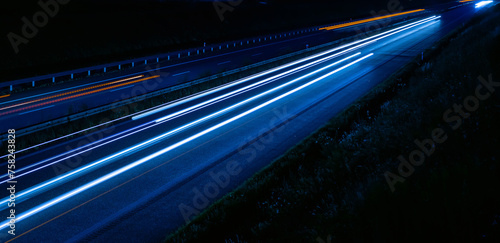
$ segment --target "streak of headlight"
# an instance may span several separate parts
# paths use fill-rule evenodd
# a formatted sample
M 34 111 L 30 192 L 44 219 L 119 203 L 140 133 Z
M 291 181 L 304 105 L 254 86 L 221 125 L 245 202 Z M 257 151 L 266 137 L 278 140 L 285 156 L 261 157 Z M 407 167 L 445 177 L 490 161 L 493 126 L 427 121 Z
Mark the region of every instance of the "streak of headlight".
M 283 87 L 290 84 L 314 74 L 318 72 L 342 62 L 359 54 L 359 53 L 339 61 L 326 67 L 320 69 L 291 81 L 273 89 L 242 102 L 210 115 L 190 123 L 172 131 L 132 147 L 110 156 L 78 169 L 62 176 L 29 189 L 20 193 L 17 197 L 18 198 L 35 191 L 46 186 L 48 186 L 75 174 L 83 171 L 117 157 L 124 154 L 132 151 L 140 147 L 145 146 L 165 137 L 165 136 L 169 136 L 190 127 L 214 117 L 237 107 L 253 100 Z M 165 119 L 161 118 L 154 122 L 160 123 Z M 388 35 L 392 35 L 407 29 L 403 29 Z M 0 205 L 8 201 L 8 198 L 0 202 Z M 373 42 L 379 39 L 385 38 L 385 36 L 377 39 L 370 41 Z M 434 18 L 424 22 L 422 24 L 430 21 L 434 19 L 439 17 Z
M 359 54 L 359 53 L 343 59 L 339 61 L 328 66 L 298 78 L 275 88 L 271 90 L 265 92 L 220 111 L 183 126 L 179 128 L 142 143 L 105 158 L 71 172 L 62 176 L 40 185 L 23 192 L 16 196 L 18 198 L 44 187 L 55 183 L 66 178 L 89 168 L 97 165 L 114 158 L 151 143 L 156 141 L 166 136 L 169 136 L 203 121 L 221 114 L 221 113 L 239 106 L 249 102 L 255 99 L 285 86 L 314 74 L 325 69 L 338 64 Z M 372 42 L 386 37 L 397 33 L 413 27 L 413 26 L 406 28 L 389 34 L 389 35 L 381 37 L 371 41 Z M 418 25 L 440 18 L 440 16 L 436 17 L 434 16 L 423 22 Z M 8 198 L 0 202 L 0 205 L 7 202 Z M 162 117 L 155 122 L 162 122 Z
M 287 96 L 303 89 L 330 76 L 367 58 L 373 55 L 373 53 L 369 54 L 333 71 L 328 73 L 305 84 L 285 93 L 266 102 L 234 117 L 207 129 L 157 152 L 132 163 L 102 177 L 77 188 L 30 210 L 20 215 L 16 218 L 16 222 L 18 222 L 50 207 L 92 187 L 112 178 L 133 168 L 176 148 L 204 135 L 239 119 L 260 109 Z M 9 219 L 0 225 L 0 229 L 3 229 L 9 226 Z

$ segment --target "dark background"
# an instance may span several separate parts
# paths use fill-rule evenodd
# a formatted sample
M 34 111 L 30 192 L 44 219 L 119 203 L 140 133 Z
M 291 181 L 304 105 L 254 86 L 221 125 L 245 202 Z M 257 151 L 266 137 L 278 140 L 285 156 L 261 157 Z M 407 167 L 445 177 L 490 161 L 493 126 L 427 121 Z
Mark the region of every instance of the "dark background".
M 19 78 L 49 73 L 125 59 L 196 46 L 201 46 L 204 42 L 213 43 L 225 40 L 234 39 L 347 20 L 368 17 L 388 10 L 388 2 L 396 0 L 361 0 L 339 1 L 311 0 L 244 0 L 232 10 L 224 13 L 224 21 L 221 21 L 211 1 L 109 0 L 72 0 L 61 6 L 57 14 L 48 21 L 28 43 L 19 45 L 19 53 L 15 53 L 7 37 L 9 31 L 21 35 L 22 21 L 23 15 L 31 20 L 34 14 L 42 9 L 36 1 L 11 1 L 2 4 L 0 19 L 0 62 L 1 82 Z M 400 0 L 403 11 L 448 1 L 450 0 L 428 0 L 418 1 Z

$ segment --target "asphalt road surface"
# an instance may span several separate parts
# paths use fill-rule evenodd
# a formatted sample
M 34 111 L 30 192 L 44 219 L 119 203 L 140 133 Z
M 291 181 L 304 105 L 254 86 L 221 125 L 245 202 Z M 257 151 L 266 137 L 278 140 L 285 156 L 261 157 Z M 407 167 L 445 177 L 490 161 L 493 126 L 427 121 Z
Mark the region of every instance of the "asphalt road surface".
M 109 241 L 144 242 L 159 241 L 221 197 L 267 165 L 321 126 L 348 105 L 364 94 L 449 32 L 469 19 L 478 11 L 471 4 L 435 16 L 407 23 L 397 28 L 249 77 L 231 83 L 134 116 L 119 124 L 84 137 L 80 137 L 16 158 L 16 212 L 15 237 L 7 234 L 8 220 L 0 224 L 0 239 L 21 242 Z M 0 212 L 8 213 L 9 191 L 3 190 Z M 5 187 L 9 186 L 5 174 L 0 181 Z M 230 60 L 220 57 L 216 63 Z
M 109 72 L 104 75 L 88 77 L 54 86 L 42 87 L 13 94 L 0 99 L 0 134 L 4 134 L 7 129 L 20 129 L 89 109 L 98 107 L 132 97 L 174 86 L 203 77 L 238 68 L 293 52 L 306 49 L 306 46 L 312 47 L 377 28 L 397 23 L 407 17 L 405 15 L 343 28 L 332 31 L 323 31 L 307 32 L 302 34 L 283 36 L 271 39 L 257 38 L 255 43 L 249 39 L 250 44 L 239 45 L 240 41 L 236 46 L 227 44 L 222 46 L 220 51 L 216 46 L 212 52 L 212 47 L 206 49 L 207 53 L 179 59 L 173 56 L 170 61 L 151 62 L 147 65 L 137 63 L 135 67 L 117 72 Z M 423 11 L 421 15 L 429 15 L 431 11 Z

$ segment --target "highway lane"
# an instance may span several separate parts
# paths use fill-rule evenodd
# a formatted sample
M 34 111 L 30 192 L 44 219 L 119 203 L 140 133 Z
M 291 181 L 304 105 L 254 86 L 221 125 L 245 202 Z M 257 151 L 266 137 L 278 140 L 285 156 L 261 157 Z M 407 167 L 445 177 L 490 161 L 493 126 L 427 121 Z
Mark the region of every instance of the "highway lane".
M 329 64 L 332 66 L 334 66 L 348 60 L 344 58 L 345 59 L 338 60 L 337 63 Z M 51 193 L 45 193 L 41 196 L 48 197 L 46 196 L 51 196 Z M 71 186 L 71 183 L 65 183 L 64 186 Z M 323 68 L 328 70 L 329 66 L 327 66 Z M 33 202 L 40 201 L 39 199 L 37 200 L 32 200 Z M 111 171 L 117 170 L 116 169 L 116 168 L 111 169 Z M 119 164 L 117 163 L 112 164 L 115 166 Z M 40 178 L 39 176 L 35 176 L 36 179 Z M 105 172 L 104 170 L 100 170 L 100 172 Z M 259 103 L 256 103 L 252 105 L 254 106 Z M 349 58 L 353 58 L 353 56 L 349 56 Z M 338 69 L 339 72 L 342 69 Z M 261 92 L 263 91 L 259 92 L 257 93 L 263 93 Z M 35 196 L 34 199 L 37 199 Z M 28 205 L 30 204 L 26 204 L 24 205 Z M 359 52 L 358 54 L 355 55 L 359 55 Z M 367 57 L 369 56 L 364 56 Z M 45 174 L 47 173 L 42 173 Z M 410 32 L 409 34 L 411 34 Z M 260 103 L 262 102 L 258 102 Z M 141 152 L 143 152 L 142 150 Z M 319 76 L 319 73 L 318 74 Z M 95 176 L 95 173 L 94 174 Z
M 259 76 L 263 75 L 270 72 L 275 71 L 279 69 L 284 68 L 284 67 L 280 67 L 281 68 L 276 68 L 266 72 L 263 74 L 259 74 Z M 248 80 L 257 76 L 258 75 L 253 75 L 252 77 L 246 78 L 242 81 L 237 81 L 240 83 L 244 81 L 246 82 Z M 222 88 L 218 88 L 218 90 L 222 90 L 227 88 L 226 87 L 232 86 L 235 84 L 230 84 Z M 308 58 L 305 60 L 308 60 L 315 57 L 315 56 L 319 56 L 318 55 L 314 55 L 314 56 Z M 291 64 L 286 65 L 285 67 L 290 66 L 290 65 L 294 65 L 294 63 L 298 63 L 300 62 L 295 62 Z M 143 78 L 142 74 L 141 76 L 137 76 L 134 78 Z M 177 102 L 176 105 L 179 105 L 179 103 L 183 103 L 184 101 L 182 102 Z M 115 83 L 119 81 L 115 81 L 111 83 Z M 206 92 L 209 93 L 214 93 L 212 92 Z M 134 80 L 130 82 L 135 82 Z M 45 102 L 45 100 L 44 100 L 41 102 Z M 355 44 L 351 44 L 349 45 L 353 45 Z M 100 84 L 99 86 L 101 86 Z
M 214 74 L 225 70 L 229 70 L 282 55 L 292 51 L 303 50 L 306 45 L 313 46 L 319 45 L 327 42 L 358 33 L 360 30 L 373 29 L 377 26 L 384 26 L 404 17 L 398 17 L 376 22 L 372 22 L 330 31 L 324 31 L 301 35 L 291 39 L 282 40 L 278 39 L 257 43 L 253 46 L 248 48 L 231 48 L 201 56 L 178 60 L 166 61 L 119 72 L 97 77 L 91 77 L 57 86 L 42 88 L 21 93 L 12 94 L 11 96 L 0 99 L 0 118 L 2 122 L 0 126 L 0 131 L 7 129 L 18 129 L 65 116 L 69 114 L 93 108 L 135 96 L 169 87 L 204 76 L 209 73 Z M 75 96 L 70 99 L 49 99 L 44 101 L 26 103 L 28 101 L 39 100 L 43 97 L 49 97 L 115 81 L 137 75 L 143 75 L 147 76 L 161 75 L 161 77 L 124 87 L 120 86 L 112 90 L 107 90 L 80 96 Z
M 316 57 L 310 57 L 307 64 L 298 63 L 290 66 L 290 70 L 278 74 L 270 73 L 263 76 L 261 81 L 247 84 L 248 80 L 246 79 L 237 82 L 201 95 L 195 96 L 207 99 L 201 103 L 195 98 L 187 99 L 182 102 L 178 102 L 134 117 L 132 118 L 138 120 L 146 118 L 152 118 L 162 123 L 169 122 L 175 122 L 174 119 L 186 114 L 195 111 L 199 114 L 206 111 L 213 112 L 215 102 L 223 102 L 229 104 L 228 102 L 233 102 L 228 98 L 232 98 L 244 92 L 248 93 L 244 95 L 252 94 L 256 95 L 262 93 L 261 89 L 267 89 L 266 84 L 278 85 L 282 83 L 288 75 L 294 74 L 300 71 L 308 70 L 304 68 L 310 68 L 323 62 L 327 62 L 342 55 L 356 50 L 370 43 L 361 42 L 358 44 L 353 43 L 343 48 L 337 48 Z M 159 117 L 147 117 L 154 115 L 159 112 L 167 112 L 167 116 L 161 115 L 162 119 L 156 119 Z M 26 162 L 24 165 L 22 161 L 17 163 L 21 167 L 31 168 L 30 162 Z M 369 42 L 372 42 L 383 37 L 388 38 L 383 35 L 381 37 L 373 36 Z M 24 174 L 24 168 L 18 171 L 18 178 Z M 396 34 L 404 30 L 401 30 L 390 32 L 391 35 Z M 311 77 L 314 73 L 308 73 L 306 77 Z M 132 132 L 128 131 L 125 136 L 130 136 Z M 101 140 L 97 145 L 103 145 L 104 141 Z M 341 63 L 332 63 L 333 67 Z M 197 111 L 202 108 L 206 108 L 203 111 Z M 144 130 L 144 126 L 137 127 Z M 50 160 L 44 164 L 52 163 Z M 276 81 L 276 78 L 281 78 L 281 80 Z M 229 92 L 229 88 L 235 89 Z M 78 146 L 80 150 L 83 146 Z M 114 136 L 109 138 L 116 139 Z M 339 51 L 332 52 L 337 49 Z M 157 126 L 158 124 L 149 126 Z M 134 132 L 140 129 L 135 129 Z M 204 115 L 212 114 L 210 113 Z
M 90 181 L 163 149 L 167 146 L 219 124 L 288 92 L 336 70 L 362 57 L 367 58 L 294 93 L 222 127 L 216 132 L 208 133 L 199 138 L 183 145 L 109 180 L 106 184 L 117 185 L 142 172 L 163 165 L 130 183 L 116 189 L 87 204 L 72 211 L 24 236 L 26 240 L 53 239 L 51 233 L 59 225 L 70 220 L 76 226 L 63 233 L 69 237 L 85 228 L 96 225 L 113 212 L 113 208 L 126 208 L 135 201 L 153 194 L 157 190 L 172 190 L 166 200 L 156 200 L 153 209 L 167 201 L 175 201 L 166 208 L 174 209 L 167 214 L 163 211 L 163 219 L 154 220 L 158 223 L 150 227 L 143 227 L 142 230 L 157 232 L 153 238 L 158 239 L 158 229 L 165 227 L 173 229 L 182 222 L 182 216 L 176 208 L 183 199 L 187 205 L 192 198 L 192 182 L 204 186 L 210 180 L 209 169 L 220 171 L 220 165 L 224 165 L 228 159 L 239 156 L 240 167 L 245 169 L 239 172 L 231 185 L 220 189 L 212 199 L 220 197 L 226 191 L 238 184 L 244 178 L 260 168 L 267 162 L 278 155 L 320 125 L 334 113 L 365 92 L 393 71 L 408 61 L 420 51 L 449 30 L 471 16 L 471 10 L 456 10 L 454 15 L 443 15 L 442 20 L 436 20 L 419 30 L 410 30 L 396 34 L 386 40 L 374 43 L 342 57 L 338 57 L 314 69 L 326 68 L 276 93 L 262 96 L 260 100 L 250 102 L 209 122 L 205 122 L 149 147 L 128 155 L 120 160 L 89 174 L 84 175 L 73 181 L 68 181 L 42 194 L 33 197 L 19 205 L 21 211 L 27 211 L 41 202 L 48 200 L 81 185 L 83 181 Z M 119 146 L 125 147 L 143 140 L 165 132 L 233 104 L 236 100 L 245 100 L 273 87 L 278 87 L 313 70 L 303 70 L 281 80 L 243 94 L 184 116 L 180 119 L 174 120 L 120 141 Z M 33 227 L 51 217 L 84 201 L 107 190 L 113 186 L 101 184 L 42 212 L 18 224 L 19 229 Z M 275 125 L 288 126 L 292 129 L 281 129 L 281 133 L 271 132 L 265 136 L 276 135 L 270 142 L 262 142 L 264 137 L 259 138 L 260 146 L 255 147 L 254 151 L 247 151 L 248 145 L 238 153 L 238 148 L 262 134 L 274 129 Z M 86 162 L 112 153 L 113 146 L 106 146 L 85 157 Z M 130 122 L 129 124 L 147 119 L 151 121 L 172 113 L 170 109 Z M 40 175 L 31 179 L 23 178 L 23 183 L 36 183 Z M 101 239 L 112 236 L 120 237 L 110 231 L 100 235 Z M 124 221 L 114 229 L 121 229 L 131 221 Z M 142 231 L 122 235 L 140 237 Z M 80 210 L 88 211 L 94 208 L 93 215 L 85 215 Z M 152 208 L 146 208 L 135 215 L 139 215 Z M 205 175 L 205 182 L 198 182 Z M 121 215 L 110 218 L 111 222 Z M 84 233 L 76 237 L 86 237 Z M 161 215 L 149 215 L 156 218 Z M 165 189 L 162 185 L 171 186 Z M 171 194 L 177 197 L 168 198 Z M 369 52 L 375 54 L 368 57 Z M 61 241 L 68 238 L 60 237 Z M 254 140 L 250 145 L 255 146 Z M 75 214 L 78 218 L 75 223 Z

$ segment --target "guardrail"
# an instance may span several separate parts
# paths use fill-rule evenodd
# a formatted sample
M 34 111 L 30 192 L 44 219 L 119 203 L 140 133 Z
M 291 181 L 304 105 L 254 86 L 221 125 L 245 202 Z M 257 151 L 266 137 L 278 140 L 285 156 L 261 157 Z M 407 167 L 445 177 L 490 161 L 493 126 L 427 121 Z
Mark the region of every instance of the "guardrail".
M 209 45 L 201 47 L 166 53 L 127 60 L 89 67 L 82 68 L 61 72 L 34 77 L 26 78 L 10 81 L 0 82 L 0 90 L 6 91 L 10 93 L 16 90 L 19 86 L 30 87 L 34 87 L 41 83 L 54 83 L 60 79 L 67 80 L 72 80 L 76 77 L 89 77 L 96 73 L 105 73 L 110 69 L 121 70 L 127 67 L 133 67 L 166 61 L 201 55 L 233 48 L 238 48 L 244 46 L 251 45 L 268 41 L 292 37 L 319 30 L 316 28 L 308 28 L 271 35 L 267 35 L 248 39 L 227 42 Z
M 109 70 L 121 70 L 127 67 L 135 67 L 139 65 L 144 65 L 188 57 L 200 55 L 225 50 L 232 48 L 236 48 L 279 39 L 288 38 L 307 33 L 313 32 L 330 25 L 322 25 L 311 28 L 305 28 L 292 31 L 282 32 L 277 34 L 267 35 L 235 41 L 232 41 L 195 48 L 155 55 L 132 59 L 95 66 L 82 68 L 61 72 L 34 77 L 15 80 L 12 81 L 0 82 L 0 92 L 12 93 L 15 90 L 21 87 L 34 87 L 38 84 L 54 83 L 61 80 L 73 80 L 77 77 L 89 77 L 97 73 L 105 73 Z M 358 20 L 347 21 L 336 23 L 337 24 L 342 24 L 361 20 L 357 19 Z M 409 17 L 410 15 L 405 16 Z
M 76 120 L 108 110 L 140 101 L 184 88 L 219 78 L 264 65 L 302 54 L 308 52 L 334 45 L 350 40 L 360 38 L 380 30 L 371 30 L 353 36 L 347 37 L 309 48 L 284 55 L 249 65 L 224 72 L 177 85 L 160 90 L 155 91 L 128 99 L 84 111 L 78 113 L 53 120 L 22 129 L 17 129 L 16 132 L 19 136 L 28 134 L 45 129 L 52 126 L 66 123 L 69 121 Z M 0 141 L 3 141 L 7 139 L 7 134 L 2 134 L 0 137 Z M 409 22 L 409 20 L 398 22 L 398 23 L 387 26 L 388 27 Z

